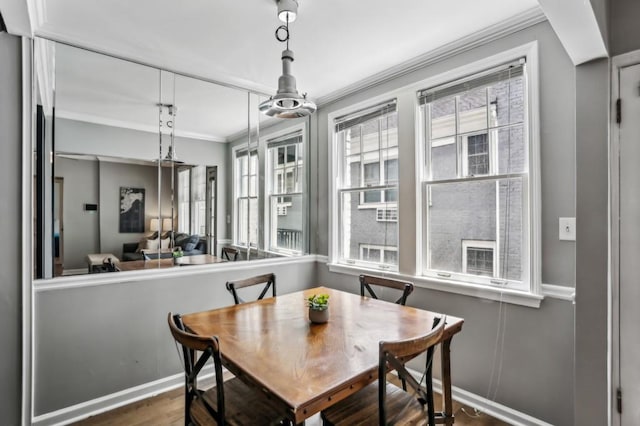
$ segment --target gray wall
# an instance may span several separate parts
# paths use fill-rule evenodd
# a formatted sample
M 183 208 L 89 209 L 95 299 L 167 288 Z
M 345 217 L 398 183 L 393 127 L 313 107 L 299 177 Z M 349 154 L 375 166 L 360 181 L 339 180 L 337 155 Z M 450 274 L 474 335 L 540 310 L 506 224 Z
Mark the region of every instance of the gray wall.
M 610 0 L 610 55 L 613 56 L 640 49 L 640 27 L 639 23 L 640 15 L 640 3 L 636 0 Z
M 463 317 L 467 320 L 462 333 L 454 339 L 453 384 L 481 396 L 494 397 L 487 392 L 494 356 L 497 321 L 500 312 L 506 312 L 506 327 L 501 380 L 495 397 L 496 401 L 553 424 L 564 425 L 573 424 L 573 413 L 566 408 L 573 406 L 573 378 L 572 373 L 574 312 L 572 303 L 548 299 L 543 301 L 540 309 L 503 305 L 485 300 L 421 289 L 411 296 L 411 304 Z M 575 286 L 575 244 L 558 240 L 558 217 L 575 215 L 575 69 L 548 23 L 542 23 L 512 35 L 340 100 L 319 110 L 311 131 L 317 133 L 317 140 L 312 137 L 311 153 L 317 153 L 318 180 L 311 183 L 312 197 L 318 208 L 312 207 L 312 228 L 316 228 L 313 238 L 318 254 L 328 254 L 328 185 L 327 144 L 331 141 L 327 128 L 328 114 L 332 112 L 480 59 L 535 40 L 539 42 L 540 94 L 542 257 L 542 283 Z M 415 92 L 401 91 L 398 95 L 400 152 L 399 237 L 400 273 L 413 276 L 416 267 L 414 257 L 416 228 L 414 112 Z M 356 278 L 328 272 L 320 266 L 322 282 L 331 285 L 356 285 Z
M 0 322 L 2 326 L 0 333 L 0 393 L 0 416 L 4 425 L 19 425 L 21 416 L 21 372 L 22 368 L 21 333 L 22 316 L 21 279 L 21 253 L 22 249 L 20 224 L 22 223 L 21 204 L 21 165 L 22 161 L 21 146 L 22 131 L 21 126 L 22 92 L 21 39 L 0 31 L 0 126 L 0 142 L 2 146 L 2 154 L 0 158 L 0 194 L 2 198 L 0 205 L 0 233 L 12 244 L 4 244 L 0 250 L 0 257 L 2 264 L 0 268 Z
M 145 188 L 145 231 L 149 230 L 151 218 L 158 217 L 159 213 L 163 217 L 171 217 L 171 176 L 169 168 L 163 168 L 161 176 L 161 203 L 159 212 L 158 205 L 158 172 L 157 167 L 131 164 L 116 163 L 101 161 L 99 165 L 100 211 L 100 253 L 111 253 L 119 257 L 122 252 L 122 247 L 124 243 L 138 242 L 146 233 L 119 233 L 120 187 Z
M 608 197 L 609 75 L 609 60 L 602 59 L 576 67 L 576 109 L 577 215 L 576 232 L 577 236 L 576 295 L 575 362 L 575 424 L 607 424 L 608 390 L 607 375 L 608 327 L 607 307 L 608 271 L 607 267 Z
M 72 269 L 87 268 L 85 256 L 90 253 L 98 253 L 100 249 L 99 232 L 99 222 L 100 218 L 99 211 L 84 211 L 84 204 L 89 203 L 99 204 L 99 192 L 98 179 L 99 167 L 97 161 L 77 160 L 58 158 L 56 161 L 55 176 L 64 178 L 63 201 L 63 222 L 64 230 L 63 243 L 64 269 Z
M 158 156 L 158 134 L 154 133 L 65 119 L 56 118 L 55 125 L 56 148 L 58 152 L 107 156 L 150 161 Z M 226 232 L 227 227 L 225 213 L 227 209 L 227 144 L 191 138 L 175 137 L 175 143 L 176 151 L 179 159 L 189 165 L 218 166 L 218 239 L 228 238 Z
M 37 313 L 34 326 L 36 341 L 34 348 L 35 366 L 35 397 L 34 406 L 36 416 L 176 374 L 182 371 L 175 348 L 166 324 L 167 312 L 188 313 L 232 305 L 233 299 L 224 286 L 226 281 L 272 272 L 276 274 L 278 294 L 284 294 L 310 287 L 314 276 L 315 262 L 264 267 L 254 262 L 251 266 L 238 262 L 234 271 L 216 272 L 214 268 L 200 274 L 187 276 L 178 272 L 177 276 L 139 281 L 123 272 L 121 283 L 70 289 L 37 292 L 35 298 Z

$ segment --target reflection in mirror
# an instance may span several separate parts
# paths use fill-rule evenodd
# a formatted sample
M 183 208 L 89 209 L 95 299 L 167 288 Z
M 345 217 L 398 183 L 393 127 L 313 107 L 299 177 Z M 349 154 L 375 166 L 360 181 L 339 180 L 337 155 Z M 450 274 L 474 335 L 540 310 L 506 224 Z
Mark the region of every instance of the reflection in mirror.
M 216 263 L 222 261 L 222 248 L 238 249 L 238 261 L 276 256 L 308 253 L 307 145 L 308 141 L 308 119 L 282 121 L 259 115 L 257 106 L 267 97 L 41 39 L 35 39 L 36 135 L 34 142 L 34 278 L 102 272 L 165 268 L 179 265 Z

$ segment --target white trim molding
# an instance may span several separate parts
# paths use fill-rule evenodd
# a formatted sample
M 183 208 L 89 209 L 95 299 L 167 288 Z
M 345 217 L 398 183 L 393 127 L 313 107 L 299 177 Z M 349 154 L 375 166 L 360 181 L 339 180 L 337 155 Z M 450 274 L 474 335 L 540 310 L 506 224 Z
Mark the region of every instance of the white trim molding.
M 184 373 L 179 373 L 174 375 L 143 384 L 100 397 L 35 417 L 33 423 L 34 426 L 64 425 L 80 421 L 89 417 L 97 415 L 144 399 L 153 397 L 165 392 L 177 389 L 184 385 Z M 214 374 L 213 365 L 207 365 L 198 377 L 200 383 L 211 380 L 213 383 Z M 229 371 L 223 367 L 223 380 L 227 380 L 233 377 Z
M 516 410 L 504 405 L 452 385 L 452 398 L 456 401 L 476 409 L 483 413 L 503 421 L 514 426 L 553 426 L 550 424 L 527 414 Z M 440 380 L 433 378 L 434 391 L 442 393 L 442 384 Z M 417 373 L 412 372 L 415 378 Z M 417 376 L 419 381 L 420 376 Z
M 34 310 L 33 306 L 32 269 L 32 260 L 33 220 L 22 220 L 21 271 L 22 301 L 22 385 L 21 406 L 22 404 L 21 425 L 28 425 L 32 423 L 33 413 L 34 388 L 32 378 L 34 367 L 32 349 L 35 344 L 32 329 Z M 34 113 L 32 107 L 35 103 L 35 83 L 33 77 L 33 40 L 23 36 L 22 41 L 22 149 L 22 219 L 31 217 L 33 197 L 32 196 L 32 142 L 35 136 L 35 130 L 33 125 Z
M 620 228 L 619 224 L 620 210 L 620 125 L 616 122 L 617 114 L 616 102 L 620 95 L 620 69 L 640 64 L 640 49 L 611 58 L 610 114 L 609 135 L 609 168 L 608 230 L 608 289 L 607 293 L 608 319 L 608 338 L 609 348 L 607 355 L 609 369 L 608 374 L 608 413 L 610 424 L 621 424 L 621 416 L 614 408 L 616 403 L 615 399 L 616 391 L 620 384 L 620 273 Z
M 328 257 L 317 255 L 318 264 L 325 264 L 330 272 L 355 276 L 365 273 L 382 274 L 391 278 L 413 282 L 416 287 L 440 291 L 519 305 L 528 307 L 539 308 L 545 298 L 575 302 L 575 287 L 548 284 L 542 284 L 542 293 L 538 295 L 526 292 L 508 289 L 501 287 L 484 287 L 443 279 L 433 279 L 420 276 L 405 275 L 394 272 L 368 269 L 349 265 L 330 263 Z
M 216 272 L 239 271 L 245 271 L 273 266 L 311 263 L 317 261 L 317 255 L 303 255 L 305 256 L 283 257 L 252 260 L 248 262 L 243 261 L 235 262 L 225 262 L 212 265 L 194 265 L 172 268 L 137 271 L 120 272 L 97 274 L 87 274 L 79 276 L 57 277 L 52 279 L 34 280 L 33 285 L 35 293 L 59 290 L 136 282 L 205 274 L 209 275 Z
M 515 426 L 552 426 L 552 425 L 539 419 L 478 395 L 455 386 L 451 386 L 452 395 L 452 399 L 462 404 L 476 409 L 483 413 Z M 420 383 L 422 379 L 422 373 L 414 369 L 406 368 L 410 375 Z M 442 381 L 436 378 L 432 378 L 434 391 L 442 394 Z M 398 374 L 394 372 L 391 374 Z

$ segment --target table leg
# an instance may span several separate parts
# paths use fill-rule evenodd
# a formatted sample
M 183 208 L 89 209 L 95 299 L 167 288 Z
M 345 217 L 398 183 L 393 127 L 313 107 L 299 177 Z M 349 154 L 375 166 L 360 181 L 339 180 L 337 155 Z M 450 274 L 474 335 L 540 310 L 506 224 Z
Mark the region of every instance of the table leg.
M 451 377 L 450 354 L 451 337 L 441 342 L 441 366 L 442 370 L 441 374 L 442 382 L 443 411 L 442 416 L 437 423 L 442 423 L 448 425 L 452 425 L 454 422 L 452 397 L 451 394 Z

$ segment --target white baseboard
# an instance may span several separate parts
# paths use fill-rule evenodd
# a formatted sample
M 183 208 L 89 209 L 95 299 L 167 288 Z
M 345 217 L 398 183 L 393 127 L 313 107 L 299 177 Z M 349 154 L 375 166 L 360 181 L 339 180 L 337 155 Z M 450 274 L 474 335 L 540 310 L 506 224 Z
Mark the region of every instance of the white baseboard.
M 127 389 L 108 395 L 48 413 L 34 417 L 31 424 L 35 426 L 42 426 L 65 425 L 76 422 L 126 405 L 170 391 L 178 388 L 184 386 L 184 374 L 181 373 L 162 379 Z M 204 380 L 214 377 L 212 366 L 206 366 L 199 377 L 200 383 Z M 226 379 L 229 375 L 228 371 L 224 368 L 223 373 Z
M 454 386 L 452 386 L 452 398 L 456 401 L 476 409 L 486 414 L 515 426 L 553 426 L 548 423 L 516 410 L 488 399 Z M 433 378 L 433 386 L 435 392 L 442 393 L 442 384 L 439 379 Z M 419 382 L 422 378 L 422 373 L 408 368 L 409 373 Z
M 482 412 L 515 426 L 552 426 L 552 425 L 529 415 L 518 411 L 506 406 L 454 386 L 452 386 L 452 395 L 453 399 L 463 404 L 477 409 Z M 440 380 L 434 379 L 434 390 L 441 393 L 442 387 Z

